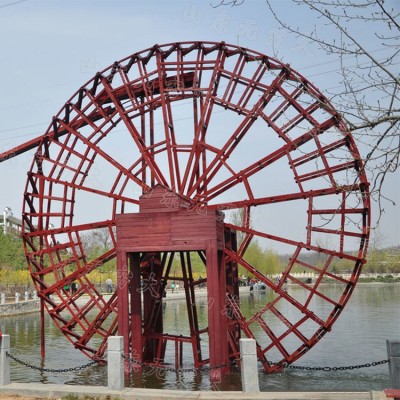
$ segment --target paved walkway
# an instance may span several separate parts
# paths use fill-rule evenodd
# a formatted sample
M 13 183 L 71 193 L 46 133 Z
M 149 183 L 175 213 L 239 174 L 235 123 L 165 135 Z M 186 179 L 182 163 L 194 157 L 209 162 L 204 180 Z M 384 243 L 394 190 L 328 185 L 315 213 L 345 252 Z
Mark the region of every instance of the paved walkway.
M 101 398 L 108 396 L 115 399 L 144 400 L 186 399 L 215 400 L 221 400 L 225 399 L 234 400 L 289 400 L 384 400 L 386 398 L 383 392 L 264 392 L 252 394 L 246 394 L 242 392 L 232 391 L 227 392 L 217 391 L 187 391 L 133 388 L 127 388 L 121 391 L 110 391 L 107 387 L 99 386 L 82 386 L 55 384 L 27 383 L 11 383 L 10 385 L 0 386 L 0 394 L 16 394 L 22 396 L 45 398 L 54 397 L 64 397 L 68 395 L 76 395 L 81 397 L 90 396 Z

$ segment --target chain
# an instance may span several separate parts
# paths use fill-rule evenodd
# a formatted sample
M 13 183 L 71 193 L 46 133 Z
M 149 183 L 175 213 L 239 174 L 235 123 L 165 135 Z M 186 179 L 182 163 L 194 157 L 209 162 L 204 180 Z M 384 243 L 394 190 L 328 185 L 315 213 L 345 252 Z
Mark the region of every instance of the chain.
M 328 366 L 322 367 L 316 367 L 296 365 L 290 365 L 284 361 L 284 363 L 280 362 L 276 363 L 272 362 L 267 363 L 271 366 L 276 365 L 284 368 L 291 369 L 311 371 L 317 371 L 330 372 L 350 370 L 373 367 L 385 364 L 389 362 L 389 360 L 383 360 L 379 361 L 351 366 L 329 367 Z M 176 368 L 158 365 L 150 365 L 136 360 L 125 355 L 123 357 L 128 361 L 143 368 L 147 370 L 151 370 L 158 369 L 170 372 L 182 373 L 187 372 L 194 372 L 199 370 L 193 366 L 189 367 Z M 202 367 L 201 370 L 204 371 L 210 371 L 214 369 L 218 369 L 228 367 L 237 367 L 237 360 L 233 360 L 232 362 L 226 363 L 213 367 Z M 260 368 L 260 372 L 265 370 L 261 369 Z
M 269 365 L 277 365 L 285 368 L 292 369 L 311 371 L 317 371 L 330 372 L 350 370 L 373 367 L 385 364 L 389 362 L 389 360 L 383 360 L 375 362 L 362 364 L 350 366 L 332 367 L 327 366 L 323 367 L 316 367 L 296 365 L 289 365 L 286 363 L 277 363 L 269 362 Z
M 60 373 L 78 371 L 82 370 L 88 367 L 98 363 L 100 361 L 92 361 L 84 365 L 80 366 L 62 369 L 53 369 L 40 367 L 32 365 L 26 362 L 21 360 L 7 352 L 6 351 L 7 356 L 16 362 L 29 368 L 43 372 Z
M 290 365 L 284 361 L 284 363 L 280 362 L 276 363 L 272 362 L 267 362 L 271 366 L 276 365 L 284 368 L 291 369 L 311 371 L 317 371 L 330 372 L 350 370 L 373 367 L 385 364 L 389 362 L 389 360 L 383 360 L 379 361 L 351 366 L 329 367 L 328 366 L 322 367 L 316 367 L 296 365 Z M 143 368 L 147 370 L 151 370 L 158 369 L 170 372 L 182 373 L 187 372 L 195 372 L 199 370 L 193 366 L 183 368 L 176 368 L 158 365 L 150 365 L 136 360 L 128 356 L 124 355 L 123 357 L 128 361 Z M 201 370 L 206 371 L 228 367 L 237 367 L 238 363 L 236 362 L 239 360 L 233 360 L 232 362 L 226 363 L 213 367 L 202 367 Z M 264 371 L 262 368 L 260 371 Z
M 123 355 L 123 359 L 124 358 L 131 363 L 141 367 L 147 370 L 152 370 L 157 369 L 169 372 L 181 373 L 190 372 L 196 372 L 200 369 L 194 366 L 190 366 L 177 368 L 169 367 L 162 365 L 151 365 L 141 362 L 130 357 L 126 355 Z M 237 364 L 236 360 L 227 363 L 225 363 L 212 367 L 201 367 L 201 371 L 209 371 L 223 368 L 228 367 L 236 366 Z
M 296 365 L 289 365 L 285 362 L 283 363 L 267 362 L 271 366 L 278 366 L 289 369 L 330 372 L 350 370 L 373 367 L 385 364 L 389 362 L 389 360 L 382 360 L 380 361 L 374 362 L 350 366 L 332 367 L 327 366 L 323 367 L 316 367 Z M 6 351 L 7 356 L 16 362 L 29 368 L 41 371 L 42 372 L 59 373 L 79 371 L 98 363 L 102 360 L 92 361 L 84 365 L 69 368 L 59 369 L 54 369 L 38 367 L 21 360 L 7 352 Z M 147 370 L 153 370 L 157 369 L 169 372 L 181 373 L 190 372 L 195 372 L 199 370 L 193 366 L 187 367 L 176 368 L 158 365 L 150 365 L 136 360 L 128 356 L 124 355 L 122 356 L 131 363 L 142 367 Z M 212 367 L 202 367 L 201 371 L 209 371 L 229 367 L 234 367 L 238 365 L 237 360 L 233 360 L 233 361 Z M 260 371 L 264 371 L 262 368 Z

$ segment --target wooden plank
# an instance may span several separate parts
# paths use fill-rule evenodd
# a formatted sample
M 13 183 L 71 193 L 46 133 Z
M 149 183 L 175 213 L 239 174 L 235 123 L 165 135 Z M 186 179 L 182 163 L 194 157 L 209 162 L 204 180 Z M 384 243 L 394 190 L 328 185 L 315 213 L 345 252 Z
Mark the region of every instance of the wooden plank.
M 218 251 L 224 248 L 224 227 L 220 212 L 213 210 L 209 212 L 200 213 L 195 210 L 188 210 L 184 208 L 190 204 L 187 200 L 161 186 L 157 186 L 153 191 L 141 196 L 139 203 L 141 212 L 137 213 L 122 214 L 116 216 L 117 250 L 122 250 L 128 252 L 159 251 L 172 251 L 205 250 L 207 241 L 214 241 Z M 171 208 L 166 200 L 176 202 L 177 208 Z

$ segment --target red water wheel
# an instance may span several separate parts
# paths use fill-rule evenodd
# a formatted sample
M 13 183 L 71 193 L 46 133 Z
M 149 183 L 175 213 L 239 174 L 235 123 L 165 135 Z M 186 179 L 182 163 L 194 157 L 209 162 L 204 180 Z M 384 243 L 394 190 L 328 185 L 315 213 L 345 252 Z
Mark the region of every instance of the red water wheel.
M 156 187 L 163 187 L 186 201 L 187 207 L 200 212 L 224 211 L 225 230 L 237 233 L 238 246 L 226 246 L 224 263 L 239 265 L 240 276 L 258 281 L 268 292 L 265 297 L 258 296 L 255 308 L 244 309 L 232 293 L 226 297 L 226 306 L 240 336 L 256 338 L 259 358 L 266 371 L 274 371 L 296 360 L 313 346 L 329 331 L 351 296 L 365 259 L 370 223 L 370 203 L 367 180 L 357 147 L 345 123 L 326 98 L 308 81 L 289 66 L 258 52 L 223 43 L 184 42 L 156 46 L 134 54 L 101 71 L 74 94 L 54 118 L 37 149 L 28 177 L 24 197 L 25 247 L 32 278 L 50 316 L 74 346 L 92 358 L 103 357 L 108 336 L 117 333 L 117 292 L 105 297 L 93 282 L 90 273 L 116 258 L 116 215 L 138 212 L 139 198 Z M 280 251 L 282 268 L 278 271 L 250 259 L 255 242 L 259 248 Z M 83 239 L 88 232 L 106 232 L 112 244 L 95 257 L 89 256 Z M 350 272 L 344 276 L 335 274 L 338 264 L 345 265 Z M 329 291 L 323 284 L 329 281 L 342 290 Z M 170 270 L 170 264 L 160 256 L 157 261 Z M 74 282 L 78 284 L 76 292 L 67 289 Z M 193 285 L 205 283 L 194 276 Z M 183 265 L 187 262 L 182 254 L 178 258 Z

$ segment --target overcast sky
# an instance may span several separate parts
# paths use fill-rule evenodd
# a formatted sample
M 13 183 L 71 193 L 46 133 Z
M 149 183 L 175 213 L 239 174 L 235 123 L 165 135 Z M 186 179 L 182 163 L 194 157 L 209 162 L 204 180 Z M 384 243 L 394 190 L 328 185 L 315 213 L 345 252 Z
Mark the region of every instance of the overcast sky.
M 243 46 L 271 55 L 277 52 L 279 57 L 315 84 L 322 92 L 335 86 L 338 80 L 338 65 L 336 60 L 311 47 L 303 40 L 296 40 L 280 30 L 268 12 L 264 1 L 247 1 L 242 7 L 226 7 L 212 8 L 212 0 L 200 1 L 80 1 L 0 0 L 0 85 L 1 89 L 0 106 L 0 152 L 16 146 L 44 132 L 54 116 L 69 97 L 98 71 L 118 60 L 152 45 L 178 41 L 203 40 L 222 41 Z M 0 208 L 7 206 L 12 208 L 14 215 L 20 216 L 27 171 L 31 165 L 32 154 L 28 153 L 0 164 Z M 388 205 L 380 227 L 381 245 L 400 245 L 400 215 L 398 206 Z M 308 29 L 320 22 L 312 19 L 298 7 L 291 7 L 288 1 L 283 0 L 276 3 L 281 13 L 292 22 L 300 21 Z M 400 204 L 400 178 L 398 174 L 387 179 L 387 195 Z M 361 28 L 368 31 L 368 24 Z

